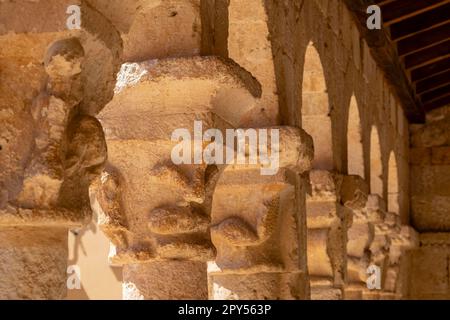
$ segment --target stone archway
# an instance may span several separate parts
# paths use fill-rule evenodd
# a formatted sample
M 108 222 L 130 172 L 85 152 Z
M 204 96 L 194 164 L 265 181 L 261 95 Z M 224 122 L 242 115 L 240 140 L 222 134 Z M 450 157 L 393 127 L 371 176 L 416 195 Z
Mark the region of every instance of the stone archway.
M 313 44 L 314 43 L 310 43 L 307 48 L 305 56 L 304 72 L 302 88 L 302 128 L 311 135 L 314 141 L 315 155 L 312 168 L 322 170 L 333 170 L 334 166 L 332 147 L 332 129 L 326 83 L 323 68 L 319 54 Z
M 365 177 L 364 159 L 361 127 L 361 123 L 358 105 L 355 96 L 352 96 L 350 103 L 348 120 L 347 143 L 347 161 L 348 175 L 358 175 L 363 178 Z
M 398 173 L 397 160 L 394 151 L 392 151 L 389 158 L 388 171 L 388 178 L 387 191 L 388 211 L 396 214 L 400 214 L 399 199 L 399 186 Z
M 329 100 L 323 67 L 319 53 L 311 41 L 306 49 L 302 90 L 302 127 L 312 137 L 314 144 L 314 152 L 313 169 L 310 173 L 311 192 L 306 201 L 307 223 L 307 263 L 310 280 L 311 299 L 339 299 L 342 295 L 339 288 L 342 280 L 342 268 L 341 264 L 343 252 L 343 235 L 341 227 L 340 208 L 337 202 L 339 185 L 336 179 L 333 154 L 332 125 L 330 114 Z
M 371 194 L 376 194 L 382 197 L 383 195 L 383 180 L 382 178 L 383 170 L 381 152 L 380 146 L 380 142 L 378 130 L 376 126 L 372 126 L 371 134 L 370 147 L 370 190 Z

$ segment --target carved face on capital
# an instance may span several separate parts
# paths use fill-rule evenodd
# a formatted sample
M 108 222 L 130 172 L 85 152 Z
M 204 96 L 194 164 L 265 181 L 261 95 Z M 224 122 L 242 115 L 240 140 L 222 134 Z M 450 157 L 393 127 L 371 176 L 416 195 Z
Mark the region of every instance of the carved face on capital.
M 213 260 L 215 253 L 209 237 L 210 218 L 206 190 L 206 164 L 177 164 L 172 161 L 171 154 L 178 142 L 170 140 L 173 130 L 182 125 L 177 115 L 144 115 L 127 114 L 129 119 L 140 119 L 136 127 L 131 127 L 127 124 L 117 124 L 118 118 L 100 113 L 100 118 L 105 128 L 108 147 L 108 164 L 104 182 L 100 184 L 100 191 L 96 197 L 102 209 L 100 213 L 100 223 L 103 230 L 116 246 L 113 262 L 119 264 L 132 261 L 139 262 L 155 259 L 185 259 L 199 261 Z M 195 113 L 181 116 L 182 121 L 186 120 L 186 126 L 194 124 Z

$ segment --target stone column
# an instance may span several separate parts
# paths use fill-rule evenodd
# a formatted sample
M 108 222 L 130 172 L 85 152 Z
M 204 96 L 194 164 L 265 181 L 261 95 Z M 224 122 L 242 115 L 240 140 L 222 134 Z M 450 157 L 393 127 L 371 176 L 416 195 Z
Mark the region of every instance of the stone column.
M 290 127 L 260 128 L 258 132 L 266 130 L 271 134 L 272 130 L 279 130 L 280 134 L 279 154 L 280 160 L 279 169 L 271 175 L 262 175 L 261 165 L 250 165 L 247 154 L 246 164 L 230 165 L 219 170 L 212 205 L 212 240 L 217 250 L 216 262 L 210 264 L 210 299 L 301 299 L 306 297 L 307 277 L 304 255 L 305 234 L 302 228 L 304 221 L 304 206 L 302 202 L 302 191 L 296 180 L 292 178 L 291 173 L 301 174 L 309 170 L 313 156 L 312 140 L 303 130 Z M 268 139 L 269 147 L 272 140 Z M 272 147 L 272 154 L 276 152 Z
M 123 265 L 123 298 L 132 300 L 139 299 L 207 299 L 207 289 L 206 261 L 214 258 L 214 250 L 209 240 L 209 220 L 200 203 L 203 199 L 201 193 L 204 188 L 199 178 L 202 174 L 202 169 L 192 167 L 180 172 L 169 165 L 170 159 L 165 159 L 166 164 L 160 166 L 158 162 L 170 148 L 170 142 L 154 141 L 148 139 L 146 147 L 142 142 L 140 151 L 136 152 L 134 142 L 125 140 L 110 144 L 110 161 L 117 165 L 113 168 L 111 162 L 107 167 L 101 180 L 93 189 L 94 198 L 93 207 L 97 212 L 101 229 L 109 236 L 113 244 L 110 260 L 112 265 Z M 134 163 L 131 158 L 127 158 L 125 164 L 120 158 L 132 151 L 125 148 L 129 143 L 138 157 Z M 159 154 L 154 151 L 161 147 Z M 119 148 L 121 154 L 116 154 Z
M 382 198 L 377 195 L 368 195 L 366 203 L 362 205 L 349 202 L 345 203 L 352 211 L 352 224 L 348 231 L 347 254 L 348 258 L 347 265 L 347 281 L 345 287 L 345 299 L 401 299 L 407 297 L 407 271 L 409 260 L 408 250 L 412 250 L 418 245 L 417 234 L 410 226 L 401 225 L 400 218 L 397 214 L 385 211 L 386 206 Z M 379 268 L 380 273 L 379 288 L 369 288 L 367 283 L 369 267 Z M 354 189 L 362 194 L 368 191 L 368 186 L 363 184 L 361 178 L 359 183 L 353 177 Z
M 105 172 L 92 189 L 92 204 L 99 218 L 100 227 L 112 241 L 111 263 L 124 266 L 124 283 L 123 298 L 128 299 L 207 299 L 207 261 L 214 260 L 215 251 L 210 240 L 210 194 L 208 187 L 210 176 L 207 165 L 202 157 L 204 144 L 203 140 L 205 131 L 213 127 L 213 121 L 223 126 L 223 120 L 213 112 L 214 108 L 225 114 L 230 112 L 231 106 L 240 108 L 239 112 L 247 113 L 246 104 L 253 105 L 253 96 L 258 94 L 258 83 L 246 72 L 233 63 L 210 57 L 196 57 L 181 59 L 153 60 L 140 63 L 126 63 L 119 74 L 114 99 L 101 113 L 99 117 L 105 130 L 109 154 L 109 160 Z
M 341 200 L 343 205 L 349 210 L 350 214 L 347 232 L 346 253 L 347 264 L 346 265 L 346 273 L 344 295 L 346 299 L 359 299 L 363 298 L 359 294 L 367 289 L 366 281 L 368 277 L 367 270 L 371 262 L 370 246 L 373 241 L 375 236 L 373 222 L 379 221 L 379 215 L 375 212 L 365 210 L 368 200 L 369 187 L 365 180 L 358 176 L 343 176 L 343 183 L 341 191 Z
M 311 193 L 307 196 L 306 213 L 307 211 L 308 268 L 310 280 L 311 299 L 315 300 L 324 299 L 342 299 L 342 287 L 345 275 L 345 244 L 346 222 L 347 217 L 345 208 L 340 204 L 340 191 L 342 183 L 342 176 L 325 170 L 312 170 L 310 174 L 311 188 Z

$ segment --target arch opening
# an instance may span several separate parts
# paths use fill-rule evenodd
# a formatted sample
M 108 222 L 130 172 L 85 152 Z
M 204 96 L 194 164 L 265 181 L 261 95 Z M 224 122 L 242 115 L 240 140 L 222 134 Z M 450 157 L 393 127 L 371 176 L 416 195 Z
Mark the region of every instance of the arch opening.
M 399 187 L 398 172 L 397 161 L 395 153 L 392 151 L 390 155 L 389 161 L 388 178 L 388 211 L 393 213 L 400 214 L 399 201 Z
M 314 143 L 315 154 L 313 164 L 313 169 L 330 170 L 334 169 L 332 146 L 332 128 L 328 96 L 325 78 L 323 69 L 319 54 L 311 42 L 306 51 L 305 58 L 304 71 L 302 89 L 302 128 L 312 136 Z
M 376 194 L 383 197 L 383 190 L 382 167 L 382 159 L 381 155 L 379 134 L 377 128 L 374 126 L 372 126 L 371 134 L 370 147 L 370 190 L 372 194 Z
M 364 157 L 363 152 L 362 132 L 360 116 L 357 102 L 355 96 L 352 96 L 349 109 L 348 125 L 347 134 L 347 157 L 348 175 L 358 175 L 365 179 Z

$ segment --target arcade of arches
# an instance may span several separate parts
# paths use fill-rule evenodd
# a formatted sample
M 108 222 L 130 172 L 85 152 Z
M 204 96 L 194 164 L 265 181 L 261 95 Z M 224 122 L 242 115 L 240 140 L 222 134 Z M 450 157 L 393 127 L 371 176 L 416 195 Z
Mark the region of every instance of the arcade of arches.
M 346 0 L 1 0 L 0 5 L 0 275 L 0 299 L 450 299 L 450 105 L 423 111 L 422 122 L 410 117 L 404 95 L 382 64 Z M 175 165 L 171 160 L 172 132 L 179 128 L 193 128 L 194 121 L 202 121 L 203 129 L 278 128 L 280 133 L 280 168 L 274 176 L 263 176 L 256 165 Z M 72 4 L 81 7 L 81 29 L 68 30 L 66 9 Z M 374 289 L 367 286 L 369 266 L 379 267 L 380 287 Z M 80 286 L 68 287 L 72 275 L 67 266 L 72 266 Z

